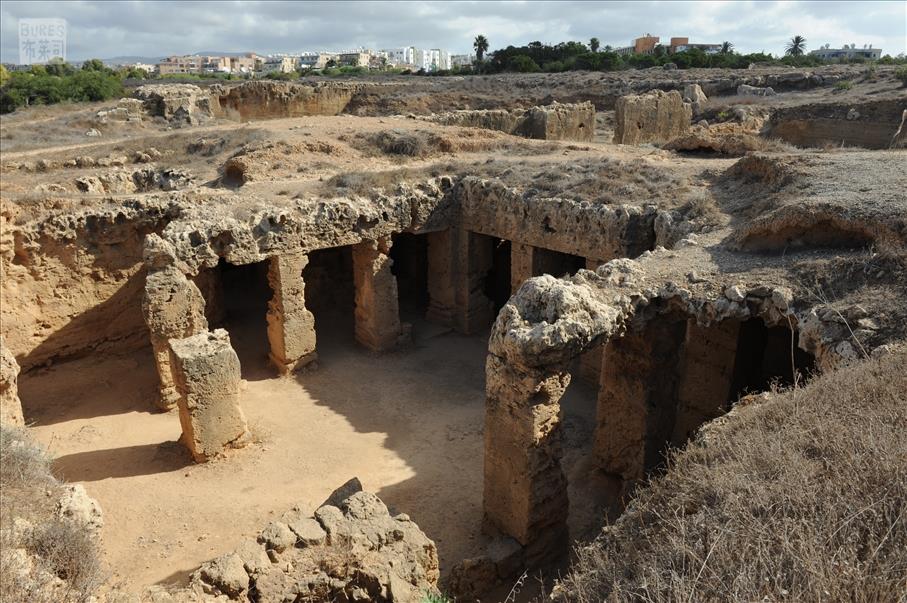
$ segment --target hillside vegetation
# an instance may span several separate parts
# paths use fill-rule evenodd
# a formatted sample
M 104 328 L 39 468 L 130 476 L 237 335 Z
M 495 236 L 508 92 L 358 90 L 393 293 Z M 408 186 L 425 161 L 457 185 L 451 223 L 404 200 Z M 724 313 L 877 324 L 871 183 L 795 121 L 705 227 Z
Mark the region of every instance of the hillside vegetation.
M 876 360 L 867 360 L 817 378 L 805 387 L 773 395 L 764 403 L 742 406 L 706 428 L 697 441 L 675 456 L 665 474 L 638 492 L 638 497 L 615 525 L 607 527 L 596 541 L 581 549 L 570 574 L 556 589 L 563 601 L 907 601 L 907 370 L 907 350 L 901 349 Z

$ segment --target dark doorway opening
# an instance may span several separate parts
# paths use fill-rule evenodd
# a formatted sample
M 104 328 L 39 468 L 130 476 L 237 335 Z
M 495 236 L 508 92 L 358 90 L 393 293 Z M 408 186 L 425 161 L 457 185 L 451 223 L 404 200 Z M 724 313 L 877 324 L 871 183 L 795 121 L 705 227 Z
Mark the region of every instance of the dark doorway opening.
M 533 276 L 540 276 L 544 274 L 548 274 L 558 278 L 565 276 L 571 276 L 577 273 L 581 269 L 586 268 L 586 259 L 583 257 L 537 247 L 533 250 Z
M 398 302 L 401 320 L 410 321 L 424 319 L 429 306 L 428 277 L 428 240 L 426 235 L 419 235 L 408 233 L 393 234 L 390 255 L 393 262 L 391 269 L 392 273 L 396 278 L 398 293 Z
M 271 376 L 268 357 L 270 349 L 267 333 L 267 319 L 268 303 L 273 295 L 268 279 L 269 260 L 243 265 L 233 265 L 221 259 L 218 265 L 219 287 L 223 295 L 223 302 L 218 309 L 216 302 L 214 306 L 230 336 L 231 343 L 239 358 L 244 378 L 266 378 Z
M 332 248 L 315 250 L 308 254 L 308 263 L 303 272 L 303 280 L 305 284 L 305 306 L 314 315 L 316 333 L 319 348 L 333 339 L 353 340 L 354 328 L 355 291 L 353 276 L 352 246 L 343 246 Z
M 732 383 L 728 402 L 736 401 L 741 395 L 769 390 L 773 383 L 782 386 L 789 386 L 795 384 L 795 378 L 802 378 L 814 370 L 815 362 L 814 356 L 798 348 L 798 333 L 784 326 L 767 327 L 761 319 L 751 319 L 741 323 L 737 344 L 737 350 Z
M 486 237 L 492 247 L 490 268 L 486 274 L 483 290 L 484 293 L 493 303 L 495 317 L 511 296 L 511 244 L 509 240 L 492 237 Z

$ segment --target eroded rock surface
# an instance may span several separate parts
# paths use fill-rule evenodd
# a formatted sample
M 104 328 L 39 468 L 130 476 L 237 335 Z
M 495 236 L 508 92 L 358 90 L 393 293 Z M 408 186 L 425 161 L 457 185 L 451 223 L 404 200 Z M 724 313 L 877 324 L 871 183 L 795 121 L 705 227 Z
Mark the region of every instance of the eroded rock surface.
M 689 104 L 684 102 L 680 93 L 676 91 L 664 92 L 659 89 L 643 95 L 633 95 L 622 97 L 616 103 L 614 142 L 618 144 L 638 144 L 648 142 L 666 142 L 688 131 L 691 123 L 692 110 Z
M 438 559 L 434 544 L 406 514 L 391 515 L 383 502 L 370 492 L 357 491 L 348 494 L 335 505 L 323 505 L 308 517 L 297 507 L 283 514 L 280 519 L 268 525 L 255 541 L 247 541 L 236 550 L 205 564 L 192 575 L 189 589 L 175 594 L 176 601 L 209 600 L 224 596 L 229 600 L 270 602 L 291 601 L 333 601 L 422 602 L 428 595 L 437 593 Z

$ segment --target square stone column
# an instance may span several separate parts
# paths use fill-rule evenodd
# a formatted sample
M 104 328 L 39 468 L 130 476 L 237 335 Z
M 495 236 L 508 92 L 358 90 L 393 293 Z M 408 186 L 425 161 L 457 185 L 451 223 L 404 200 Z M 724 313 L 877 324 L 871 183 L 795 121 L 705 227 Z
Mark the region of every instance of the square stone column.
M 169 340 L 174 338 L 181 339 L 207 330 L 208 324 L 205 315 L 205 301 L 197 286 L 173 265 L 151 272 L 147 275 L 143 302 L 143 310 L 146 323 L 148 327 L 159 380 L 159 392 L 158 406 L 164 410 L 169 410 L 176 406 L 179 398 L 172 373 Z
M 514 241 L 511 245 L 511 294 L 515 293 L 523 282 L 535 275 L 534 270 L 534 255 L 535 247 Z
M 568 540 L 567 521 L 568 511 L 567 482 L 561 467 L 562 441 L 559 401 L 570 381 L 570 374 L 556 370 L 540 370 L 511 365 L 502 359 L 490 354 L 486 364 L 486 389 L 484 483 L 483 505 L 486 528 L 492 528 L 512 537 L 526 547 L 528 561 L 533 565 L 556 557 L 565 551 Z
M 183 432 L 181 438 L 197 462 L 204 462 L 224 453 L 228 449 L 247 444 L 250 436 L 244 415 L 239 404 L 241 376 L 239 359 L 230 344 L 228 332 L 220 328 L 211 332 L 204 332 L 187 338 L 170 340 L 171 361 L 175 384 L 180 396 L 178 404 L 180 420 Z
M 402 329 L 399 317 L 397 284 L 395 276 L 391 272 L 392 261 L 389 255 L 390 237 L 383 237 L 376 241 L 368 241 L 352 246 L 355 293 L 355 337 L 358 342 L 369 349 L 378 352 L 391 349 L 397 345 L 402 333 Z
M 268 280 L 274 295 L 268 305 L 267 321 L 270 346 L 270 358 L 281 374 L 285 374 L 310 363 L 316 359 L 316 337 L 314 315 L 305 307 L 305 286 L 302 277 L 302 271 L 308 263 L 308 256 L 300 253 L 275 256 L 271 258 L 269 267 Z
M 491 323 L 494 316 L 493 302 L 483 293 L 485 279 L 493 264 L 493 251 L 492 238 L 456 228 L 429 235 L 428 261 L 428 280 L 430 303 L 427 319 L 449 326 L 467 335 L 484 331 Z

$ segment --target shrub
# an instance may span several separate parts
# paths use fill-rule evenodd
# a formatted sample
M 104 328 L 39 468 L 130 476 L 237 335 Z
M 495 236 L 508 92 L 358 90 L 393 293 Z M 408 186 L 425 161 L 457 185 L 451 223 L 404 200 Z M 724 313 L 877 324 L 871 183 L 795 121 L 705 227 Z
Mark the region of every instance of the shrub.
M 427 144 L 423 137 L 419 136 L 418 133 L 395 130 L 389 130 L 380 132 L 373 137 L 374 144 L 385 153 L 415 157 L 424 155 L 427 151 Z
M 53 504 L 60 493 L 59 483 L 50 473 L 50 458 L 44 450 L 30 441 L 24 431 L 0 427 L 0 533 L 0 601 L 27 601 L 37 603 L 83 603 L 90 601 L 103 580 L 98 541 L 86 530 L 74 522 L 58 519 Z M 24 550 L 27 556 L 24 560 L 18 553 Z M 61 587 L 58 578 L 66 581 Z M 9 528 L 17 525 L 22 526 L 17 529 Z
M 840 91 L 852 89 L 853 83 L 849 80 L 842 80 L 835 83 L 834 88 L 836 90 L 840 90 Z
M 895 78 L 901 82 L 903 87 L 907 87 L 907 65 L 899 67 L 894 74 Z

